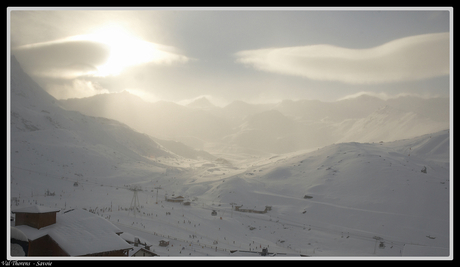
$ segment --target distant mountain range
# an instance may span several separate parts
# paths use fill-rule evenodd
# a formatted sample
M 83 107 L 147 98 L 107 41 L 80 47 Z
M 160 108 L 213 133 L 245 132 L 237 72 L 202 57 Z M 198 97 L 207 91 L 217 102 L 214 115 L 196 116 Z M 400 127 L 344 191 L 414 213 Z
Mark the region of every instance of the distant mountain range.
M 10 141 L 10 186 L 11 205 L 39 204 L 65 210 L 70 208 L 111 209 L 108 215 L 134 233 L 161 239 L 154 232 L 173 237 L 175 251 L 165 250 L 166 256 L 186 256 L 181 247 L 187 235 L 196 235 L 201 242 L 189 242 L 202 255 L 222 255 L 220 250 L 203 246 L 219 239 L 219 248 L 236 248 L 242 244 L 270 244 L 270 252 L 285 249 L 308 252 L 312 256 L 350 255 L 377 256 L 449 255 L 451 236 L 450 199 L 451 195 L 450 130 L 432 132 L 439 128 L 449 128 L 448 104 L 445 99 L 422 99 L 410 97 L 384 101 L 368 97 L 325 103 L 317 101 L 284 101 L 275 104 L 253 105 L 239 101 L 222 108 L 212 106 L 203 99 L 187 107 L 167 102 L 148 103 L 126 92 L 58 102 L 26 75 L 13 57 L 11 62 Z M 162 202 L 160 206 L 152 203 L 159 187 L 161 196 L 172 193 L 192 199 L 192 205 L 181 208 L 178 203 Z M 215 158 L 207 152 L 194 149 L 174 140 L 175 138 L 230 153 L 243 152 L 247 153 Z M 135 188 L 140 189 L 141 209 L 144 215 L 132 217 L 127 210 Z M 270 206 L 269 214 L 249 214 L 233 210 L 234 204 L 249 210 L 262 210 Z M 295 150 L 292 154 L 253 156 L 258 153 L 282 153 Z M 185 227 L 184 217 L 201 227 Z M 321 147 L 308 152 L 297 152 L 300 148 Z M 171 134 L 167 140 L 158 137 L 154 133 Z M 117 115 L 120 121 L 99 115 Z M 376 143 L 345 142 L 341 139 Z M 218 212 L 219 216 L 212 217 L 211 210 Z M 53 192 L 53 197 L 42 193 Z M 387 142 L 399 138 L 408 139 Z
M 73 174 L 82 172 L 81 162 L 88 166 L 97 162 L 101 169 L 115 171 L 118 165 L 134 162 L 163 166 L 162 164 L 151 159 L 188 157 L 193 158 L 201 157 L 214 158 L 208 153 L 174 145 L 160 139 L 156 139 L 144 133 L 140 133 L 122 122 L 108 118 L 85 115 L 79 112 L 64 109 L 58 101 L 46 92 L 24 72 L 13 56 L 11 62 L 11 97 L 10 136 L 11 162 L 12 166 L 46 172 L 52 171 L 50 167 L 60 170 L 64 169 Z M 132 103 L 140 104 L 143 102 L 139 99 Z M 136 98 L 130 96 L 127 100 Z M 88 111 L 92 105 L 88 105 Z M 94 101 L 95 98 L 87 100 Z
M 103 94 L 85 98 L 60 100 L 60 104 L 68 110 L 75 110 L 87 115 L 109 118 L 120 121 L 139 131 L 164 140 L 173 140 L 201 150 L 232 147 L 251 150 L 257 153 L 282 153 L 324 146 L 331 143 L 347 141 L 368 142 L 388 141 L 412 137 L 449 128 L 449 98 L 424 98 L 413 96 L 407 96 L 385 100 L 367 95 L 331 102 L 323 102 L 316 100 L 284 100 L 278 103 L 266 104 L 251 104 L 236 100 L 224 107 L 217 107 L 204 97 L 198 99 L 184 106 L 170 102 L 160 101 L 152 103 L 144 101 L 139 97 L 125 91 L 120 93 Z

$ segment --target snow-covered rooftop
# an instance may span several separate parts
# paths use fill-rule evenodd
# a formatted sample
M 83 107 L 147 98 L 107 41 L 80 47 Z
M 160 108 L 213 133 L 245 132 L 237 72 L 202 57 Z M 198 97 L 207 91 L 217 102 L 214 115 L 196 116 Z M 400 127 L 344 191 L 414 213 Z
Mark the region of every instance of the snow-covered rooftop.
M 18 208 L 19 209 L 12 210 L 13 213 L 44 213 L 55 212 L 59 212 L 59 209 L 51 208 L 50 207 L 34 205 L 35 206 L 30 206 Z
M 53 240 L 57 242 L 62 249 L 72 256 L 86 255 L 108 251 L 112 251 L 133 248 L 117 234 L 122 232 L 120 229 L 107 220 L 99 216 L 80 209 L 74 209 L 65 212 L 59 213 L 56 224 L 51 225 L 40 229 L 36 229 L 25 225 L 15 226 L 20 230 L 27 235 L 28 239 L 33 240 L 45 235 L 49 235 Z
M 10 238 L 13 238 L 22 241 L 28 241 L 27 237 L 23 232 L 18 229 L 14 227 L 11 227 L 10 232 Z
M 157 255 L 157 254 L 153 252 L 142 247 L 134 247 L 133 249 L 129 251 L 128 256 L 131 257 L 133 256 L 138 252 L 142 250 L 145 253 L 147 253 L 146 256 L 150 256 Z

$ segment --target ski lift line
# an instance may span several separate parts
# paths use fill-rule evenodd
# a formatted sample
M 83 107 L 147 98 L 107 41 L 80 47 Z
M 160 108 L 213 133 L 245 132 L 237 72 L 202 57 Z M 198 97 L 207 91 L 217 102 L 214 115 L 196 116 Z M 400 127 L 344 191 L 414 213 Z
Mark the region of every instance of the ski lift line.
M 12 168 L 14 168 L 34 173 L 43 175 L 50 178 L 62 180 L 62 178 L 55 175 L 41 172 L 20 167 L 11 165 Z M 84 181 L 71 179 L 67 178 L 66 180 L 72 182 L 77 182 L 85 184 L 93 184 L 116 188 L 121 189 L 125 189 L 130 190 L 129 188 L 117 186 L 109 185 L 88 181 Z M 338 234 L 344 231 L 334 230 L 326 227 L 316 226 L 309 224 L 309 227 L 325 232 Z M 347 232 L 351 238 L 353 236 L 356 238 L 360 238 L 366 240 L 371 240 L 374 238 L 367 235 L 364 235 L 355 233 L 351 234 L 348 230 Z M 250 218 L 256 218 L 260 220 L 271 221 L 259 216 L 253 214 L 233 213 L 239 215 L 237 216 L 242 216 Z M 295 227 L 303 228 L 305 225 L 305 223 L 301 225 L 294 221 L 290 220 L 286 218 L 281 219 L 288 222 L 283 223 Z M 398 244 L 409 244 L 413 245 L 426 246 L 421 244 L 414 243 L 401 241 L 396 241 L 385 238 L 386 241 L 391 242 Z M 207 204 L 202 204 L 202 208 L 208 209 L 215 209 L 223 211 L 223 208 L 216 208 Z M 200 204 L 193 203 L 193 205 L 200 206 Z

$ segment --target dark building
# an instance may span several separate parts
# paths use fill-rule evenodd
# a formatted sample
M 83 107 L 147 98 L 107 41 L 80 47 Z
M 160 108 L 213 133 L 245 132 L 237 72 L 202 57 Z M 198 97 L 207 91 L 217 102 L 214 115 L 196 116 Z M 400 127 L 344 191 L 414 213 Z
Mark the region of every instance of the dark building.
M 75 209 L 64 211 L 41 206 L 31 206 L 11 211 L 16 215 L 14 230 L 23 234 L 28 239 L 28 246 L 26 256 L 128 256 L 129 250 L 134 248 L 119 236 L 122 232 L 120 229 L 107 220 L 99 216 L 81 209 Z

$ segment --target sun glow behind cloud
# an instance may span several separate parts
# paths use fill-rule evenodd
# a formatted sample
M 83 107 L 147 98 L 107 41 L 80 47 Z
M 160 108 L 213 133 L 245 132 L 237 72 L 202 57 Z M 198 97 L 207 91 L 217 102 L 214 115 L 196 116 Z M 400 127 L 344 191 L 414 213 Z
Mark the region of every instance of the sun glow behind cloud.
M 43 87 L 56 98 L 87 97 L 95 94 L 107 92 L 108 88 L 102 88 L 94 78 L 98 79 L 110 76 L 121 76 L 125 70 L 131 67 L 144 64 L 165 65 L 186 63 L 191 59 L 177 52 L 175 48 L 147 41 L 140 38 L 120 27 L 109 24 L 109 26 L 102 27 L 84 34 L 71 36 L 55 40 L 30 44 L 12 48 L 13 53 L 24 68 L 26 72 L 42 81 Z M 137 88 L 129 88 L 135 90 Z
M 440 76 L 449 75 L 449 33 L 439 33 L 414 36 L 398 39 L 376 47 L 367 49 L 351 49 L 328 45 L 318 45 L 250 50 L 236 53 L 237 62 L 251 66 L 259 70 L 288 75 L 300 76 L 316 80 L 323 80 L 338 81 L 351 84 L 372 84 L 418 80 Z
M 112 28 L 99 30 L 91 34 L 75 36 L 70 38 L 72 40 L 84 40 L 101 43 L 106 45 L 110 48 L 110 53 L 108 59 L 103 65 L 97 66 L 97 71 L 93 73 L 96 76 L 101 76 L 118 75 L 127 67 L 151 62 L 157 64 L 170 64 L 174 62 L 180 62 L 184 63 L 189 60 L 188 57 L 166 51 L 168 50 L 172 50 L 172 48 L 146 41 L 133 36 L 121 28 Z
M 131 34 L 122 28 L 118 27 L 105 27 L 88 34 L 77 35 L 51 41 L 20 46 L 12 49 L 19 61 L 24 64 L 31 74 L 44 77 L 68 79 L 72 79 L 87 76 L 104 77 L 112 75 L 119 75 L 128 67 L 148 63 L 167 65 L 174 63 L 186 63 L 190 58 L 174 52 L 174 48 L 146 41 Z

